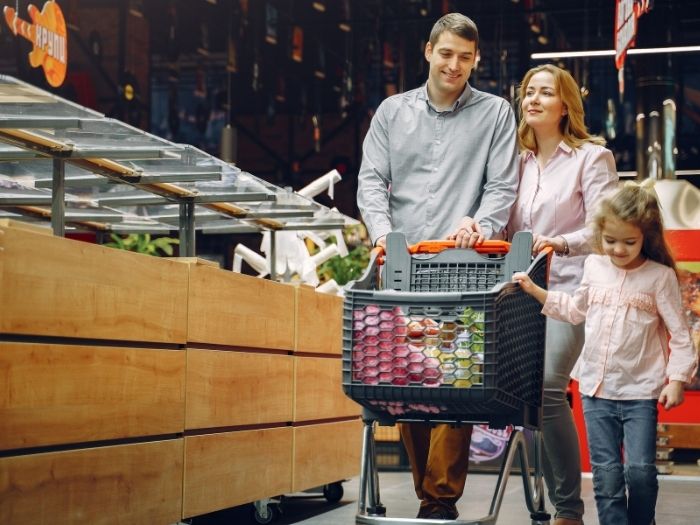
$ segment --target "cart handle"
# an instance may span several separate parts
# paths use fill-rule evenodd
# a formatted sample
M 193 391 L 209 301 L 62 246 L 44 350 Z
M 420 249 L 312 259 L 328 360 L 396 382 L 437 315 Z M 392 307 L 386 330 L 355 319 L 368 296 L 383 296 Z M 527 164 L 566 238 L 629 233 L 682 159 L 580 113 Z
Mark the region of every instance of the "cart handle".
M 408 250 L 410 254 L 425 253 L 438 253 L 447 249 L 451 249 L 455 248 L 455 240 L 425 240 L 409 246 Z M 511 244 L 505 241 L 495 240 L 486 240 L 470 248 L 478 253 L 485 254 L 508 254 Z
M 455 249 L 455 240 L 425 240 L 409 246 L 407 251 L 411 254 L 432 254 L 439 253 L 447 249 Z M 508 254 L 511 245 L 511 242 L 496 240 L 485 240 L 471 248 L 478 253 L 485 254 Z M 371 254 L 376 255 L 377 263 L 381 265 L 384 263 L 384 257 L 385 251 L 383 247 L 378 246 L 373 248 Z

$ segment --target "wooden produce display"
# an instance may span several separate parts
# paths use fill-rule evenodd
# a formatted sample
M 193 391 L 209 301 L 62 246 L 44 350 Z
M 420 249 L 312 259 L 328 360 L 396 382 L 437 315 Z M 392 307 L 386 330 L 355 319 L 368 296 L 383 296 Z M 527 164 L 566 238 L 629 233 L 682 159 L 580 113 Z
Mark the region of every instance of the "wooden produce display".
M 181 516 L 183 447 L 182 428 L 185 406 L 185 331 L 187 287 L 187 269 L 174 262 L 51 236 L 50 232 L 5 220 L 0 226 L 0 460 L 0 523 L 20 524 L 176 523 Z
M 198 259 L 163 259 L 55 237 L 42 229 L 4 220 L 0 224 L 0 507 L 0 522 L 37 525 L 123 523 L 168 525 L 193 516 L 332 483 L 359 474 L 361 438 L 360 408 L 344 396 L 341 386 L 341 299 L 308 289 L 227 272 Z
M 342 388 L 342 298 L 320 293 L 307 286 L 297 286 L 296 291 L 296 309 L 294 391 L 294 444 L 292 490 L 296 492 L 323 485 L 335 484 L 357 474 L 360 462 L 362 427 L 359 417 L 361 410 L 359 406 L 344 395 Z

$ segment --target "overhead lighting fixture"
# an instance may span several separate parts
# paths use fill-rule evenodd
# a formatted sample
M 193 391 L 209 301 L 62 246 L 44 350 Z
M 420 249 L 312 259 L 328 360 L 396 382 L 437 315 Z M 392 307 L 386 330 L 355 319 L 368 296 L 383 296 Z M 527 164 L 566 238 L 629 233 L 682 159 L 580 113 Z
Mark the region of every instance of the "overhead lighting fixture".
M 572 51 L 532 53 L 530 58 L 535 60 L 574 58 L 587 58 L 596 57 L 615 56 L 615 50 L 596 50 L 592 51 Z M 627 55 L 661 54 L 668 53 L 679 53 L 700 52 L 700 46 L 679 46 L 675 47 L 655 48 L 632 48 L 627 50 Z
M 338 25 L 339 29 L 344 32 L 351 32 L 351 27 L 348 23 L 344 22 L 340 22 Z
M 540 34 L 537 39 L 538 43 L 542 45 L 546 45 L 550 42 L 549 41 L 548 37 L 543 34 Z
M 320 1 L 316 1 L 312 2 L 312 7 L 316 10 L 320 12 L 324 12 L 326 11 L 326 7 L 324 2 Z

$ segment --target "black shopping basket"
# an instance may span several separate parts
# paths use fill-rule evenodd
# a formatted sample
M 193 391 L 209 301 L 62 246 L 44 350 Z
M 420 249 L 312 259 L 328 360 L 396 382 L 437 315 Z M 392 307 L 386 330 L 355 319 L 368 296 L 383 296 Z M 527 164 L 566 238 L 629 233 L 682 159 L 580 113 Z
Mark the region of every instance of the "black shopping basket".
M 386 254 L 374 251 L 364 276 L 346 286 L 343 319 L 343 387 L 346 395 L 364 407 L 363 416 L 365 427 L 357 523 L 420 523 L 424 521 L 384 517 L 385 509 L 380 503 L 372 424 L 391 425 L 398 422 L 454 423 L 483 423 L 495 427 L 514 425 L 535 430 L 535 485 L 530 487 L 525 440 L 520 430 L 512 432 L 489 515 L 481 520 L 457 523 L 495 523 L 504 488 L 516 450 L 520 453 L 521 468 L 526 484 L 526 500 L 534 523 L 548 523 L 549 515 L 544 512 L 539 458 L 545 326 L 540 304 L 511 281 L 512 273 L 525 271 L 539 286 L 546 287 L 550 251 L 532 258 L 532 234 L 520 231 L 511 242 L 487 241 L 474 249 L 455 249 L 452 241 L 427 241 L 407 248 L 404 234 L 392 233 L 387 236 Z

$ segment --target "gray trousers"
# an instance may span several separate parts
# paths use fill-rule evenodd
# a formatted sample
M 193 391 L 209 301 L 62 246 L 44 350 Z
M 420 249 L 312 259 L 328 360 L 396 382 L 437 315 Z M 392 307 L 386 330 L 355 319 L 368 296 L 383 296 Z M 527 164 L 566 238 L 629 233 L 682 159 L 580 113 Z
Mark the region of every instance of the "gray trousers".
M 555 517 L 574 519 L 582 519 L 584 506 L 581 496 L 581 467 L 578 437 L 572 412 L 566 398 L 566 390 L 570 379 L 569 375 L 581 351 L 584 340 L 584 324 L 574 325 L 547 318 L 543 403 L 543 419 L 542 432 L 544 445 L 543 470 L 550 500 L 556 511 Z

